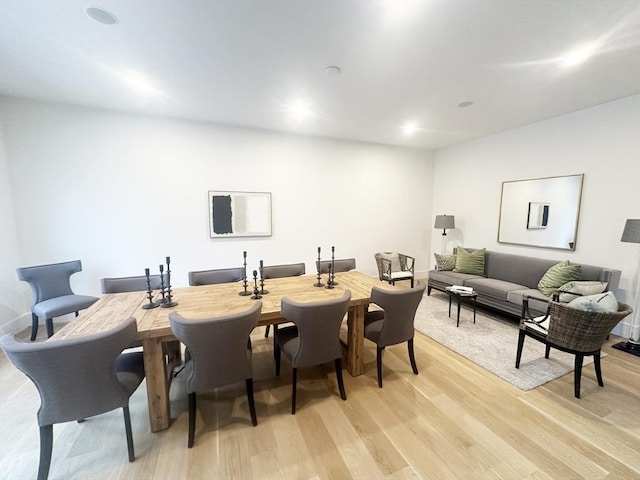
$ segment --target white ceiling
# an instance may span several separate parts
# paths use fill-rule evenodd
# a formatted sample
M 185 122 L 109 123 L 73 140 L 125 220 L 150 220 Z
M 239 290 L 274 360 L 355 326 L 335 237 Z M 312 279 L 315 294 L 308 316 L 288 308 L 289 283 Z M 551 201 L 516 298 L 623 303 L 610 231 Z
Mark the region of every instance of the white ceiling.
M 119 110 L 403 146 L 436 149 L 627 96 L 640 93 L 640 0 L 480 0 L 368 1 L 364 0 L 126 1 L 91 0 L 83 1 L 0 0 L 0 93 Z M 148 77 L 162 95 L 139 96 L 118 76 L 122 70 L 134 70 Z M 574 68 L 563 67 L 557 59 L 584 42 L 598 42 L 596 56 Z M 307 98 L 315 114 L 303 122 L 295 122 L 286 116 L 285 106 L 296 98 Z M 90 18 L 83 9 L 91 6 L 104 8 L 117 16 L 118 24 L 106 26 Z M 411 120 L 421 128 L 412 136 L 404 135 L 400 126 Z M 325 75 L 326 66 L 339 65 L 342 75 Z M 457 107 L 463 101 L 475 102 L 468 108 Z

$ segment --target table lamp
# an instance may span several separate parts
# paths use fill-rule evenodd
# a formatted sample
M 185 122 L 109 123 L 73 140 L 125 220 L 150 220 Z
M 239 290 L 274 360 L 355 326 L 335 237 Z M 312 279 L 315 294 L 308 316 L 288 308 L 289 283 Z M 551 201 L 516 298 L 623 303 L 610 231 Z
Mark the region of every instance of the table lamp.
M 635 276 L 635 284 L 633 294 L 634 301 L 632 307 L 634 311 L 631 318 L 631 327 L 630 338 L 625 342 L 619 342 L 612 347 L 640 356 L 640 256 Z M 627 219 L 625 225 L 621 239 L 622 242 L 633 243 L 640 243 L 640 219 Z
M 455 229 L 455 221 L 454 216 L 450 216 L 445 214 L 446 215 L 437 215 L 435 221 L 434 228 L 443 229 L 442 238 L 442 254 L 445 254 L 447 229 Z

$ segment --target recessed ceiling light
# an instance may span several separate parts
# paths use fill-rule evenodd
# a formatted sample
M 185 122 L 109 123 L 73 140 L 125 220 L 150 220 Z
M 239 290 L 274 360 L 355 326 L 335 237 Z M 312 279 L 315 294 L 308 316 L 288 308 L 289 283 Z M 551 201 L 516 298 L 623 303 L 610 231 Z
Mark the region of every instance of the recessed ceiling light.
M 312 109 L 311 104 L 308 100 L 302 99 L 298 99 L 290 103 L 285 107 L 291 119 L 297 122 L 301 122 L 303 121 L 312 115 Z
M 134 90 L 140 94 L 145 95 L 152 95 L 161 96 L 162 92 L 155 87 L 148 78 L 141 74 L 137 72 L 133 71 L 120 72 L 119 77 L 123 80 Z
M 594 54 L 598 46 L 597 43 L 593 42 L 581 46 L 571 51 L 567 54 L 559 58 L 559 60 L 562 66 L 569 67 L 577 65 L 584 62 Z
M 331 76 L 340 75 L 342 72 L 341 68 L 337 66 L 327 66 L 324 71 L 327 76 Z
M 417 127 L 415 123 L 411 122 L 410 122 L 406 124 L 402 128 L 405 135 L 412 135 L 417 131 Z
M 103 9 L 95 7 L 89 7 L 84 10 L 88 16 L 100 23 L 108 25 L 112 25 L 118 23 L 117 18 L 111 13 Z
M 463 108 L 469 107 L 469 106 L 473 105 L 473 102 L 471 101 L 464 101 L 460 103 L 459 102 L 458 107 Z

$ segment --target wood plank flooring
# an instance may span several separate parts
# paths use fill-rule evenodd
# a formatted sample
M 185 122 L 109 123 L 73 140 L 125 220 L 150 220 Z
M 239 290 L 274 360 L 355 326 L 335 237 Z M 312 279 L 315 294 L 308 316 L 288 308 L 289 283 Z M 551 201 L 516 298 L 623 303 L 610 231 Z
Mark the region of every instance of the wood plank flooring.
M 598 388 L 592 364 L 584 368 L 581 400 L 574 399 L 572 372 L 530 392 L 523 392 L 423 335 L 416 333 L 415 350 L 420 375 L 412 375 L 405 344 L 388 348 L 384 358 L 384 389 L 376 387 L 375 346 L 365 342 L 365 374 L 355 378 L 344 372 L 348 401 L 340 400 L 332 365 L 300 370 L 297 413 L 290 415 L 291 368 L 284 358 L 280 379 L 275 377 L 271 342 L 260 327 L 252 334 L 255 394 L 259 426 L 252 428 L 243 383 L 200 397 L 194 449 L 187 449 L 187 407 L 184 374 L 178 375 L 171 387 L 172 425 L 168 430 L 154 434 L 149 431 L 144 383 L 130 400 L 136 455 L 135 463 L 128 463 L 121 410 L 88 419 L 83 425 L 73 422 L 55 426 L 51 479 L 493 479 L 640 479 L 640 358 L 609 347 L 620 339 L 612 336 L 602 362 L 605 388 Z M 37 473 L 39 445 L 36 414 L 40 401 L 33 385 L 0 354 L 0 479 L 34 479 Z

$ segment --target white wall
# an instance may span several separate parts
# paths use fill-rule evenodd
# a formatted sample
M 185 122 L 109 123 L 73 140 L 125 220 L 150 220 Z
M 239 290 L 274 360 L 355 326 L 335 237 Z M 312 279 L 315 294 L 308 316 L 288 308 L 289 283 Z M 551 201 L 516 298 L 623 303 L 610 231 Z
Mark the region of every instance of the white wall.
M 3 242 L 20 245 L 3 253 L 2 266 L 28 265 L 82 259 L 84 271 L 71 277 L 75 292 L 99 295 L 101 277 L 143 274 L 145 266 L 156 270 L 167 254 L 172 257 L 173 286 L 186 286 L 188 270 L 241 266 L 243 249 L 248 252 L 248 270 L 256 268 L 260 258 L 267 264 L 306 262 L 308 273 L 314 273 L 318 245 L 322 247 L 326 259 L 332 245 L 336 246 L 336 257 L 356 257 L 358 269 L 370 274 L 377 273 L 372 255 L 378 250 L 396 250 L 417 256 L 417 271 L 427 272 L 430 247 L 433 157 L 431 152 L 344 141 L 330 140 L 144 116 L 3 97 L 1 104 L 6 156 L 14 202 L 15 224 L 2 229 Z M 272 237 L 211 239 L 208 234 L 207 190 L 272 191 Z M 2 278 L 1 291 L 7 294 L 18 287 L 27 299 L 23 314 L 27 313 L 31 296 L 29 288 L 11 273 Z M 13 213 L 3 202 L 2 213 Z M 7 179 L 3 169 L 3 187 Z
M 619 242 L 626 218 L 640 218 L 640 95 L 623 99 L 448 148 L 435 152 L 434 213 L 455 215 L 456 229 L 449 234 L 448 250 L 458 244 L 470 247 L 485 247 L 490 250 L 611 267 L 622 270 L 620 287 L 616 294 L 619 300 L 633 305 L 633 280 L 638 271 L 640 246 Z M 573 174 L 585 173 L 579 224 L 575 251 L 568 251 L 499 244 L 497 240 L 501 187 L 503 181 Z M 432 235 L 433 251 L 440 252 L 440 236 L 436 230 Z M 631 316 L 624 321 L 630 325 Z

